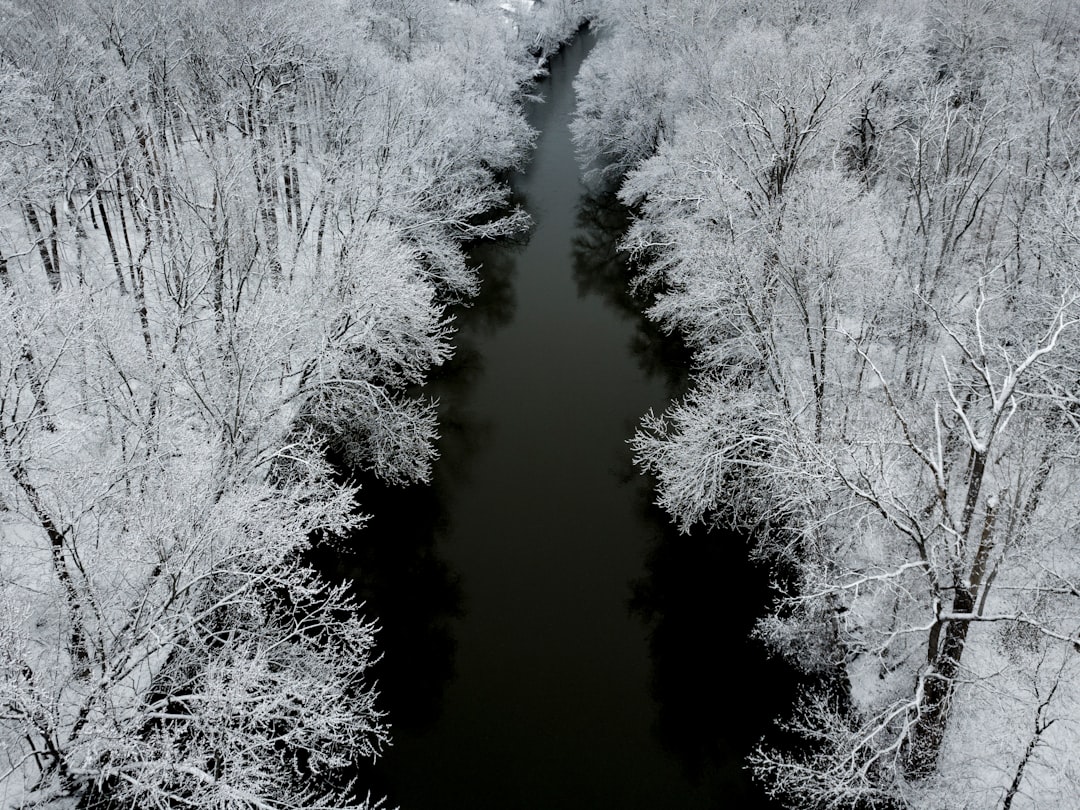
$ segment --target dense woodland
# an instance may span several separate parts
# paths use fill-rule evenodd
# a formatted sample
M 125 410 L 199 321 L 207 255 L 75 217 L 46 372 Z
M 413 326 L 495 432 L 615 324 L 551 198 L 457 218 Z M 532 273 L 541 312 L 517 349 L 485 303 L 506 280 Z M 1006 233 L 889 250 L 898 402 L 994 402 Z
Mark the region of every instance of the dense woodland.
M 325 2 L 12 0 L 0 11 L 0 805 L 233 808 L 369 806 L 364 788 L 340 777 L 388 744 L 388 726 L 364 673 L 373 657 L 374 622 L 301 563 L 310 538 L 357 525 L 352 486 L 333 477 L 325 449 L 389 481 L 424 480 L 435 452 L 433 404 L 407 392 L 452 351 L 446 305 L 472 296 L 479 280 L 464 258 L 463 243 L 517 232 L 528 216 L 509 207 L 502 175 L 526 159 L 533 137 L 519 109 L 537 63 L 527 46 L 552 44 L 577 24 L 569 3 L 549 3 L 527 19 L 492 3 L 431 0 Z
M 598 178 L 621 183 L 620 198 L 638 214 L 624 244 L 638 262 L 637 287 L 653 295 L 650 316 L 684 337 L 695 354 L 695 386 L 664 413 L 647 415 L 633 443 L 638 463 L 657 477 L 659 501 L 682 526 L 734 524 L 753 536 L 755 552 L 776 574 L 777 597 L 756 631 L 764 642 L 807 672 L 810 686 L 785 722 L 806 744 L 785 753 L 763 743 L 752 760 L 757 775 L 789 807 L 973 808 L 1075 807 L 1080 795 L 1080 489 L 1080 10 L 1069 0 L 853 0 L 844 4 L 822 0 L 615 0 L 602 20 L 608 31 L 578 77 L 577 145 Z
M 509 207 L 503 175 L 526 159 L 533 136 L 519 110 L 536 65 L 528 46 L 554 47 L 586 11 L 573 0 L 543 4 L 527 18 L 485 0 L 352 0 L 345 2 L 11 0 L 0 6 L 0 799 L 2 807 L 366 807 L 376 801 L 340 777 L 390 743 L 389 725 L 364 674 L 377 651 L 374 620 L 302 563 L 310 541 L 357 525 L 352 485 L 333 475 L 325 449 L 390 482 L 424 481 L 437 448 L 433 405 L 411 391 L 453 351 L 448 305 L 469 299 L 480 281 L 462 245 L 520 231 L 528 216 Z M 975 808 L 1070 807 L 1080 793 L 1080 497 L 1073 483 L 1080 471 L 1080 14 L 1070 0 L 606 0 L 595 14 L 605 33 L 581 72 L 575 139 L 596 180 L 615 185 L 637 216 L 625 241 L 656 319 L 695 351 L 694 390 L 662 414 L 648 414 L 632 443 L 640 466 L 656 476 L 659 501 L 680 524 L 736 525 L 753 537 L 755 554 L 775 572 L 777 597 L 757 627 L 762 641 L 806 671 L 808 688 L 785 722 L 807 744 L 781 751 L 763 741 L 752 766 L 767 788 L 791 807 Z

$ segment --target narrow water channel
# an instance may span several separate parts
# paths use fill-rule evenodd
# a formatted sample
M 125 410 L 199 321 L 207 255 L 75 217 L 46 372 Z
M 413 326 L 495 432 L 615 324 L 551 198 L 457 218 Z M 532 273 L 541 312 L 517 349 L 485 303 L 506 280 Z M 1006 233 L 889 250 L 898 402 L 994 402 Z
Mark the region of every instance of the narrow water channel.
M 583 34 L 553 64 L 529 117 L 541 134 L 532 164 L 513 181 L 516 193 L 536 224 L 521 243 L 492 246 L 476 256 L 484 265 L 484 292 L 474 307 L 458 313 L 458 355 L 429 385 L 441 403 L 441 453 L 431 485 L 397 491 L 368 487 L 363 505 L 376 516 L 340 563 L 383 626 L 379 641 L 384 657 L 375 670 L 394 731 L 394 745 L 360 781 L 404 810 L 630 808 L 752 808 L 769 806 L 742 768 L 742 758 L 785 701 L 747 632 L 763 598 L 762 575 L 747 568 L 742 543 L 719 535 L 679 537 L 651 504 L 650 484 L 634 471 L 626 441 L 643 412 L 666 405 L 683 375 L 625 294 L 627 275 L 614 248 L 626 217 L 611 200 L 591 198 L 581 183 L 567 127 L 574 105 L 572 81 L 593 40 Z

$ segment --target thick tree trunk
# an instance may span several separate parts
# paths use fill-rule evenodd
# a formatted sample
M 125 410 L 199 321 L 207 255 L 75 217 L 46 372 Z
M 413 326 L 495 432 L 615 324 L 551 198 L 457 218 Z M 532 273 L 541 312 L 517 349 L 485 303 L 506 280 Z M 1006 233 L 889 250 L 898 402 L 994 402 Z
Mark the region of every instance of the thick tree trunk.
M 928 644 L 928 664 L 923 674 L 924 691 L 909 739 L 905 766 L 909 776 L 920 779 L 930 776 L 935 768 L 946 728 L 950 706 L 970 626 L 970 620 L 939 620 L 932 628 Z M 982 583 L 993 546 L 993 532 L 995 520 L 995 504 L 989 503 L 979 543 L 967 582 L 957 582 L 950 613 L 963 616 L 974 615 Z M 944 627 L 944 637 L 942 641 L 941 632 Z
M 58 275 L 61 267 L 60 263 L 58 245 L 58 238 L 59 228 L 56 201 L 54 200 L 50 205 L 49 214 L 51 229 L 49 235 L 49 246 L 53 265 Z
M 909 776 L 918 779 L 929 777 L 934 772 L 943 739 L 949 712 L 949 706 L 965 645 L 969 621 L 950 621 L 944 623 L 945 635 L 933 662 L 923 671 L 924 690 L 917 717 L 909 737 L 905 767 Z M 974 605 L 974 600 L 966 588 L 957 594 L 952 607 L 955 612 L 969 612 Z M 933 641 L 940 639 L 940 622 L 932 632 Z
M 20 349 L 21 370 L 25 371 L 31 392 L 34 397 L 34 412 L 41 417 L 45 429 L 52 433 L 57 429 L 49 411 L 45 394 L 45 388 L 40 371 L 35 362 L 31 346 L 23 339 Z M 0 290 L 10 290 L 12 283 L 6 257 L 0 252 Z
M 298 158 L 299 136 L 298 127 L 292 121 L 284 132 L 287 142 L 287 158 L 283 169 L 287 217 L 295 229 L 299 230 L 302 219 L 302 210 L 300 192 L 300 182 L 297 162 Z

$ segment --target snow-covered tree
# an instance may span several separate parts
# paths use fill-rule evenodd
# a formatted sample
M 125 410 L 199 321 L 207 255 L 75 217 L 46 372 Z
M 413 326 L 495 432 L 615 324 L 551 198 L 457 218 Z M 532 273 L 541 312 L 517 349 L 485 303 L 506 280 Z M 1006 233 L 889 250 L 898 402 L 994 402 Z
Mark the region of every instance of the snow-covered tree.
M 533 137 L 518 108 L 534 64 L 495 3 L 246 3 L 14 0 L 0 10 L 0 549 L 0 805 L 68 803 L 150 807 L 364 807 L 363 790 L 344 779 L 357 758 L 376 756 L 389 737 L 365 673 L 373 653 L 374 626 L 348 597 L 301 564 L 310 537 L 358 524 L 351 487 L 336 481 L 323 456 L 332 443 L 349 461 L 390 481 L 423 480 L 429 473 L 436 433 L 433 405 L 408 391 L 451 352 L 447 304 L 475 292 L 478 274 L 464 262 L 463 242 L 515 232 L 526 218 L 510 207 L 501 175 L 523 159 Z
M 641 465 L 658 476 L 658 500 L 681 524 L 735 522 L 755 533 L 757 554 L 783 571 L 776 608 L 759 626 L 762 639 L 818 677 L 791 725 L 809 740 L 802 755 L 762 748 L 755 757 L 759 775 L 793 806 L 1010 807 L 1075 795 L 1077 781 L 1066 752 L 1075 744 L 1076 695 L 1069 676 L 1080 622 L 1076 583 L 1075 516 L 1080 508 L 1067 483 L 1075 476 L 1077 296 L 1075 86 L 1076 21 L 1053 4 L 910 3 L 901 4 L 742 3 L 729 24 L 686 47 L 671 46 L 671 31 L 651 35 L 639 22 L 664 16 L 657 4 L 644 3 L 614 25 L 626 65 L 652 64 L 645 54 L 662 53 L 651 96 L 652 135 L 623 143 L 624 103 L 618 90 L 607 100 L 586 69 L 582 87 L 593 104 L 578 122 L 578 141 L 588 158 L 614 158 L 615 173 L 632 166 L 620 194 L 639 213 L 625 243 L 642 268 L 638 283 L 656 291 L 651 315 L 686 337 L 698 360 L 697 386 L 664 414 L 648 416 L 633 443 Z

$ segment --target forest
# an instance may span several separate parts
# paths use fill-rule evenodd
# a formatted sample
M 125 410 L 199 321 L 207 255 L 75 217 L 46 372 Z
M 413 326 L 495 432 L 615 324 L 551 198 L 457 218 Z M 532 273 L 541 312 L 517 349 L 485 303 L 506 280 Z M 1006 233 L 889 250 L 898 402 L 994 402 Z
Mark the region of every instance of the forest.
M 1019 808 L 1077 806 L 1080 690 L 1080 547 L 1077 532 L 1078 367 L 1080 14 L 1072 3 L 963 0 L 739 2 L 630 2 L 612 5 L 608 35 L 582 69 L 575 134 L 579 149 L 637 214 L 623 245 L 637 261 L 636 285 L 651 295 L 650 316 L 685 339 L 696 355 L 694 388 L 664 412 L 646 414 L 633 441 L 638 464 L 658 477 L 658 500 L 681 525 L 740 526 L 753 538 L 753 553 L 775 573 L 776 598 L 757 624 L 757 637 L 811 677 L 783 726 L 805 741 L 795 748 L 758 747 L 751 764 L 772 794 L 789 807 Z
M 621 244 L 649 317 L 693 351 L 691 390 L 664 410 L 645 414 L 629 442 L 638 467 L 655 481 L 657 502 L 682 530 L 734 528 L 772 578 L 774 598 L 761 608 L 755 638 L 805 675 L 803 694 L 747 764 L 782 807 L 946 810 L 1077 806 L 1080 789 L 1080 497 L 1072 485 L 1080 468 L 1080 14 L 1070 0 L 569 0 L 501 4 L 495 0 L 170 0 L 9 0 L 0 4 L 0 806 L 14 808 L 374 808 L 386 805 L 350 774 L 392 744 L 391 724 L 368 672 L 380 655 L 377 617 L 309 564 L 311 544 L 339 542 L 370 518 L 356 509 L 357 484 L 330 460 L 394 485 L 427 482 L 439 453 L 437 408 L 421 384 L 455 353 L 452 307 L 470 302 L 485 281 L 466 248 L 526 232 L 531 217 L 510 194 L 507 176 L 528 162 L 536 136 L 522 113 L 543 63 L 587 19 L 601 34 L 577 78 L 573 139 L 590 184 L 615 192 L 632 217 Z
M 311 537 L 336 535 L 364 520 L 353 507 L 354 485 L 333 474 L 326 449 L 388 481 L 424 480 L 436 450 L 433 404 L 409 390 L 451 352 L 448 304 L 473 296 L 480 280 L 465 261 L 462 244 L 518 232 L 528 216 L 508 203 L 503 174 L 526 159 L 533 136 L 519 109 L 536 64 L 527 47 L 570 32 L 557 3 L 530 17 L 528 31 L 492 2 L 178 2 L 17 0 L 0 6 L 0 766 L 0 803 L 5 807 L 291 807 L 367 807 L 364 791 L 342 778 L 357 758 L 374 756 L 388 743 L 388 727 L 365 673 L 373 657 L 375 621 L 303 562 Z

